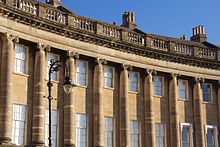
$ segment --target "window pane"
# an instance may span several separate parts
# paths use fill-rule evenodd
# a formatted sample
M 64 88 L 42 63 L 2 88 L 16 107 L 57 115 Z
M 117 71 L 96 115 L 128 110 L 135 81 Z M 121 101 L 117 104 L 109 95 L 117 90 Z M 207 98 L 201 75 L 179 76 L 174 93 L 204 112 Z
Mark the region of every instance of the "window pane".
M 113 145 L 113 119 L 110 117 L 105 117 L 105 143 L 106 147 L 112 147 Z
M 178 88 L 179 98 L 185 100 L 187 99 L 187 93 L 186 95 L 187 91 L 187 89 L 186 85 L 187 87 L 186 81 L 182 80 L 178 80 Z
M 138 82 L 138 73 L 134 72 L 131 72 L 130 70 L 129 75 L 129 90 L 135 92 L 139 91 L 138 90 L 138 86 L 137 88 Z
M 107 87 L 112 88 L 113 87 L 112 83 L 113 75 L 113 68 L 109 67 L 106 67 L 105 65 L 104 70 L 104 86 Z
M 24 144 L 24 135 L 25 129 L 26 113 L 25 106 L 21 105 L 13 105 L 13 110 L 12 127 L 12 143 L 17 144 L 15 145 L 19 145 Z
M 130 127 L 131 137 L 130 135 L 131 141 L 131 147 L 138 147 L 139 145 L 139 128 L 138 121 L 133 120 L 131 121 L 130 122 Z
M 154 95 L 158 96 L 162 96 L 162 78 L 157 76 L 154 76 Z
M 164 144 L 165 140 L 164 142 L 165 138 L 164 125 L 162 124 L 156 124 L 156 146 L 159 147 L 163 147 L 166 145 Z
M 202 86 L 203 100 L 203 101 L 207 102 L 211 102 L 211 85 L 206 83 L 203 83 Z
M 56 147 L 57 145 L 57 112 L 56 110 L 52 110 L 51 117 L 51 135 L 52 147 Z M 48 139 L 49 135 L 49 110 L 46 110 L 45 115 L 45 144 L 47 147 L 49 143 Z
M 48 73 L 49 75 L 49 70 L 51 62 L 50 62 L 52 58 L 54 61 L 58 61 L 58 56 L 54 54 L 47 54 L 47 75 L 46 76 L 48 80 L 49 76 Z M 51 80 L 57 80 L 57 75 L 58 73 L 57 72 L 53 72 L 51 75 Z
M 15 53 L 14 66 L 14 70 L 17 72 L 21 73 L 25 73 L 26 71 L 25 72 L 26 68 L 26 49 L 22 47 L 16 45 L 15 48 Z
M 76 83 L 79 85 L 85 86 L 86 84 L 86 62 L 77 60 L 76 63 Z
M 77 114 L 76 117 L 76 147 L 86 147 L 87 140 L 86 125 L 86 115 L 81 114 Z
M 207 141 L 207 145 L 212 146 L 216 145 L 215 144 L 214 134 L 214 130 L 212 129 L 208 129 L 207 132 L 206 137 Z

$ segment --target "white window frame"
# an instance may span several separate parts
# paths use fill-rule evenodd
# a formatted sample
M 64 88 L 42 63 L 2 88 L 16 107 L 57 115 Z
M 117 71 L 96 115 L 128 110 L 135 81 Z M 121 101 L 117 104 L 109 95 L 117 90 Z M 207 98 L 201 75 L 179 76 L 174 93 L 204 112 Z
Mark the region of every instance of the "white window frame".
M 76 66 L 76 70 L 74 71 L 76 71 L 76 75 L 75 79 L 76 81 L 75 82 L 77 86 L 86 87 L 87 85 L 87 83 L 88 79 L 87 81 L 88 69 L 88 62 L 84 60 L 77 59 L 75 64 L 76 64 L 75 68 Z M 77 69 L 77 63 L 79 62 L 84 62 L 85 64 L 85 74 L 84 72 L 85 76 L 85 83 L 86 84 L 82 85 L 77 82 L 77 73 L 78 75 Z M 81 73 L 80 72 L 80 74 L 81 74 Z
M 216 126 L 210 125 L 206 125 L 205 128 L 205 132 L 206 144 L 207 147 L 207 139 L 206 134 L 208 133 L 208 129 L 210 129 L 214 130 L 214 135 L 213 133 L 214 137 L 215 141 L 214 139 L 215 143 L 215 147 L 218 147 L 218 127 Z
M 108 139 L 107 141 L 108 137 L 108 133 L 112 133 L 111 134 L 112 139 L 111 137 L 112 140 L 112 146 L 111 147 L 115 146 L 114 145 L 114 124 L 113 117 L 105 117 L 105 143 L 105 147 L 109 147 L 107 144 Z M 112 123 L 111 125 L 112 125 L 111 131 L 110 129 L 109 131 L 106 127 L 107 127 L 107 119 L 111 119 Z
M 24 107 L 25 109 L 25 114 L 24 119 L 26 120 L 22 120 L 14 119 L 14 112 L 15 114 L 14 109 L 13 111 L 12 109 L 12 143 L 13 143 L 17 145 L 24 145 L 25 144 L 25 140 L 26 128 L 26 121 L 27 121 L 26 117 L 27 109 L 26 111 L 26 106 L 21 104 L 13 104 L 13 110 L 14 108 L 14 106 Z M 20 144 L 16 142 L 14 142 L 14 140 L 13 137 L 14 139 L 13 133 L 14 135 L 15 131 L 13 128 L 14 128 L 13 125 L 15 122 L 23 122 L 24 123 L 23 134 L 23 142 L 24 143 Z M 20 130 L 20 126 L 19 128 L 16 128 Z M 14 133 L 13 132 L 14 130 Z M 20 134 L 19 135 L 20 137 Z
M 51 116 L 52 118 L 51 131 L 52 129 L 51 136 L 52 134 L 51 139 L 52 143 L 52 147 L 57 147 L 57 142 L 58 138 L 57 140 L 58 134 L 57 136 L 58 130 L 58 111 L 56 110 L 52 110 L 52 116 Z M 46 109 L 45 114 L 45 145 L 48 146 L 49 142 L 48 138 L 49 136 L 49 109 Z M 57 137 L 53 138 L 53 131 L 54 131 L 53 127 L 56 127 L 56 136 Z M 53 113 L 55 112 L 56 114 L 56 122 L 54 125 L 53 117 Z M 53 142 L 55 139 L 55 145 Z M 47 121 L 48 118 L 48 123 Z
M 182 133 L 183 127 L 185 127 L 189 128 L 189 133 L 188 131 L 189 135 L 189 137 L 190 141 L 189 139 L 190 143 L 190 147 L 194 147 L 193 134 L 193 125 L 190 123 L 180 123 L 181 129 L 181 136 L 180 134 L 181 138 L 181 147 L 182 145 Z
M 128 71 L 128 75 L 129 85 L 129 92 L 133 92 L 137 93 L 139 90 L 139 73 L 134 71 Z M 134 92 L 131 88 L 131 83 L 135 83 L 136 82 L 131 82 L 130 78 L 130 74 L 136 74 L 137 76 L 136 86 L 136 90 Z
M 187 80 L 179 79 L 178 80 L 178 94 L 179 100 L 185 101 L 183 100 L 188 100 L 188 81 Z M 186 87 L 185 92 L 186 98 L 181 98 L 180 96 L 180 92 L 179 94 L 180 89 L 179 85 L 180 81 L 183 82 L 185 82 L 186 86 L 185 89 Z
M 49 66 L 50 63 L 50 60 L 48 60 L 49 55 L 55 56 L 57 58 L 53 61 L 59 60 L 60 58 L 61 57 L 57 54 L 51 53 L 47 53 L 46 56 L 46 78 L 48 81 L 49 78 L 49 74 L 48 76 L 49 73 L 50 64 Z M 53 72 L 51 75 L 51 80 L 54 81 L 58 81 L 59 77 L 59 71 L 57 72 Z M 56 79 L 53 79 L 53 75 L 56 75 Z
M 135 139 L 131 136 L 137 136 L 138 137 L 138 141 L 137 144 L 138 142 L 138 147 L 140 146 L 140 134 L 139 121 L 137 120 L 130 120 L 130 129 L 132 124 L 133 126 L 135 122 L 136 124 L 137 122 L 138 127 L 137 125 L 138 129 L 137 127 L 138 131 L 139 132 L 133 132 L 135 131 L 132 132 L 131 128 L 130 131 L 130 137 L 131 143 L 131 147 L 135 147 L 133 145 L 135 144 L 132 144 L 132 142 L 135 143 L 134 140 L 131 139 Z
M 163 123 L 155 123 L 155 130 L 156 132 L 155 132 L 156 146 L 157 147 L 157 137 L 161 137 L 160 138 L 163 136 L 158 136 L 157 134 L 157 125 L 162 125 L 163 127 L 164 135 L 163 133 L 164 137 L 163 135 L 164 143 L 164 147 L 168 146 L 167 145 L 166 136 L 166 125 Z
M 103 70 L 104 70 L 103 74 L 104 72 L 103 78 L 104 76 L 104 82 L 103 86 L 104 85 L 105 88 L 114 88 L 114 68 L 109 66 L 104 66 Z M 105 76 L 105 69 L 107 68 L 111 68 L 112 70 L 112 77 Z M 104 84 L 107 83 L 105 82 L 106 78 L 111 79 L 111 83 L 112 83 L 111 87 L 110 87 Z
M 164 95 L 164 77 L 160 76 L 153 76 L 153 85 L 154 83 L 153 88 L 153 95 L 156 97 L 163 97 Z M 161 80 L 161 95 L 159 95 L 155 94 L 155 78 L 160 78 Z M 157 85 L 157 87 L 158 87 L 158 86 Z
M 14 47 L 14 72 L 16 73 L 23 74 L 27 74 L 28 68 L 28 60 L 29 48 L 26 46 L 19 44 L 15 44 Z M 19 59 L 16 58 L 16 47 L 19 47 L 24 49 L 25 53 L 24 52 L 25 56 L 25 60 Z M 24 63 L 24 71 L 17 71 L 16 68 L 17 70 L 16 61 L 18 60 L 22 60 Z
M 213 101 L 213 95 L 212 84 L 210 83 L 202 83 L 202 87 L 200 88 L 202 88 L 202 92 L 203 102 L 208 103 L 212 103 Z M 208 99 L 211 101 L 204 101 L 204 99 L 203 92 L 204 94 L 203 89 L 203 85 L 209 85 L 210 87 L 210 96 L 209 94 L 210 98 Z
M 85 147 L 87 147 L 88 143 L 88 138 L 87 140 L 88 136 L 87 129 L 88 126 L 87 125 L 88 125 L 87 120 L 87 115 L 85 114 L 77 113 L 76 116 L 76 147 L 81 147 L 78 143 L 78 135 L 77 131 L 80 129 L 84 129 L 86 134 L 85 135 L 85 139 L 86 143 L 85 141 Z M 85 121 L 86 125 L 84 125 L 87 127 L 84 128 L 79 127 L 81 126 L 77 126 L 77 122 L 78 124 L 77 120 L 78 122 L 77 117 L 78 115 L 85 116 L 86 122 Z

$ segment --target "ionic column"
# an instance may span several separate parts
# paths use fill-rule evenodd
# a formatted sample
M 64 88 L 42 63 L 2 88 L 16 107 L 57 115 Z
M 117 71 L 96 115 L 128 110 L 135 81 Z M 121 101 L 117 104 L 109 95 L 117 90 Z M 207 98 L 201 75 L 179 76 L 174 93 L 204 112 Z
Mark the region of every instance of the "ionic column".
M 131 67 L 131 66 L 122 64 L 122 68 L 123 68 L 120 74 L 120 147 L 130 147 L 130 126 L 129 109 L 129 105 L 128 92 L 129 88 L 128 75 L 128 69 L 132 68 Z
M 149 147 L 156 147 L 156 134 L 155 130 L 154 113 L 154 107 L 153 90 L 153 81 L 152 74 L 153 70 L 147 69 L 147 74 L 145 78 L 144 85 L 144 97 L 145 119 L 145 123 L 146 141 L 146 146 Z
M 64 98 L 64 114 L 63 112 L 64 118 L 64 147 L 75 147 L 76 145 L 76 140 L 75 142 L 76 135 L 75 137 L 76 119 L 76 115 L 74 102 L 75 98 L 75 89 L 74 87 L 72 91 L 70 94 L 66 94 Z M 69 71 L 69 75 L 71 79 L 72 83 L 74 80 L 74 75 L 75 63 L 75 59 L 79 57 L 78 53 L 72 52 L 68 52 L 68 54 L 67 56 L 69 57 L 66 62 L 67 67 L 68 65 Z
M 6 33 L 2 35 L 2 44 L 3 42 L 2 55 L 1 80 L 0 107 L 0 144 L 10 144 L 12 139 L 12 109 L 13 105 L 12 90 L 12 83 L 13 83 L 12 79 L 12 75 L 14 64 L 14 45 L 13 41 L 18 41 L 18 38 L 8 34 Z
M 46 62 L 45 54 L 45 50 L 50 48 L 49 47 L 48 45 L 40 44 L 39 42 L 38 46 L 38 50 L 36 53 L 35 58 L 34 77 L 34 86 L 33 105 L 33 116 L 32 135 L 32 145 L 35 146 L 44 146 L 45 142 L 44 143 L 45 137 L 45 116 L 44 99 L 45 82 L 44 80 L 46 72 L 46 67 L 45 60 Z
M 195 141 L 196 147 L 204 147 L 205 145 L 204 139 L 205 140 L 203 125 L 202 114 L 202 98 L 203 100 L 202 94 L 201 81 L 202 83 L 204 79 L 200 78 L 195 78 L 196 83 L 195 83 L 193 92 L 194 100 L 193 98 L 194 105 L 193 103 L 194 109 L 194 116 L 195 132 Z
M 171 74 L 172 78 L 169 84 L 169 95 L 170 117 L 170 129 L 171 143 L 171 147 L 180 147 L 180 132 L 178 111 L 178 93 L 177 78 L 177 74 L 173 74 L 173 73 Z
M 106 62 L 106 60 L 97 58 L 96 60 L 96 64 L 94 70 L 94 77 L 93 82 L 94 80 L 93 89 L 93 117 L 94 123 L 93 121 L 94 127 L 94 147 L 104 147 L 105 145 L 105 141 L 104 126 L 105 122 L 104 121 L 104 117 L 103 100 L 103 82 L 104 84 L 103 66 Z

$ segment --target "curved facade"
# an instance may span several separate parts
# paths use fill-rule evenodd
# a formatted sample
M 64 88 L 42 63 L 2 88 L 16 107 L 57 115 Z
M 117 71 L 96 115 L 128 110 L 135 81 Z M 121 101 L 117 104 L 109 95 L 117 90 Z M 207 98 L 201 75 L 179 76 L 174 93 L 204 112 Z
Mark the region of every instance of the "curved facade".
M 52 147 L 187 147 L 219 147 L 220 105 L 220 90 L 219 86 L 220 74 L 220 47 L 208 42 L 203 26 L 193 27 L 193 35 L 190 40 L 186 40 L 184 36 L 179 39 L 145 33 L 136 27 L 133 12 L 125 12 L 122 17 L 123 24 L 119 26 L 105 23 L 76 15 L 63 7 L 59 1 L 50 1 L 46 4 L 30 0 L 0 0 L 0 80 L 0 147 L 13 146 L 41 147 L 48 146 L 48 103 L 47 96 L 48 68 L 50 59 L 59 60 L 66 63 L 69 68 L 70 76 L 76 85 L 70 95 L 65 94 L 62 89 L 62 85 L 66 71 L 63 69 L 57 73 L 52 74 L 53 83 L 52 92 L 53 97 L 52 106 Z

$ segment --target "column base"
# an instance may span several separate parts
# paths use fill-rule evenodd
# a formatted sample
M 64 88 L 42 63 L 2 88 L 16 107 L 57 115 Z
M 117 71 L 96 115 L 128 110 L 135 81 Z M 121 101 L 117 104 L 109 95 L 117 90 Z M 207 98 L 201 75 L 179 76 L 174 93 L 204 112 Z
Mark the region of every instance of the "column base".
M 32 145 L 31 147 L 45 147 L 45 145 L 44 141 L 34 141 L 33 140 Z
M 76 147 L 76 145 L 74 144 L 65 144 L 64 147 Z
M 11 144 L 11 140 L 12 142 L 11 138 L 7 137 L 1 137 L 0 140 L 0 144 Z

